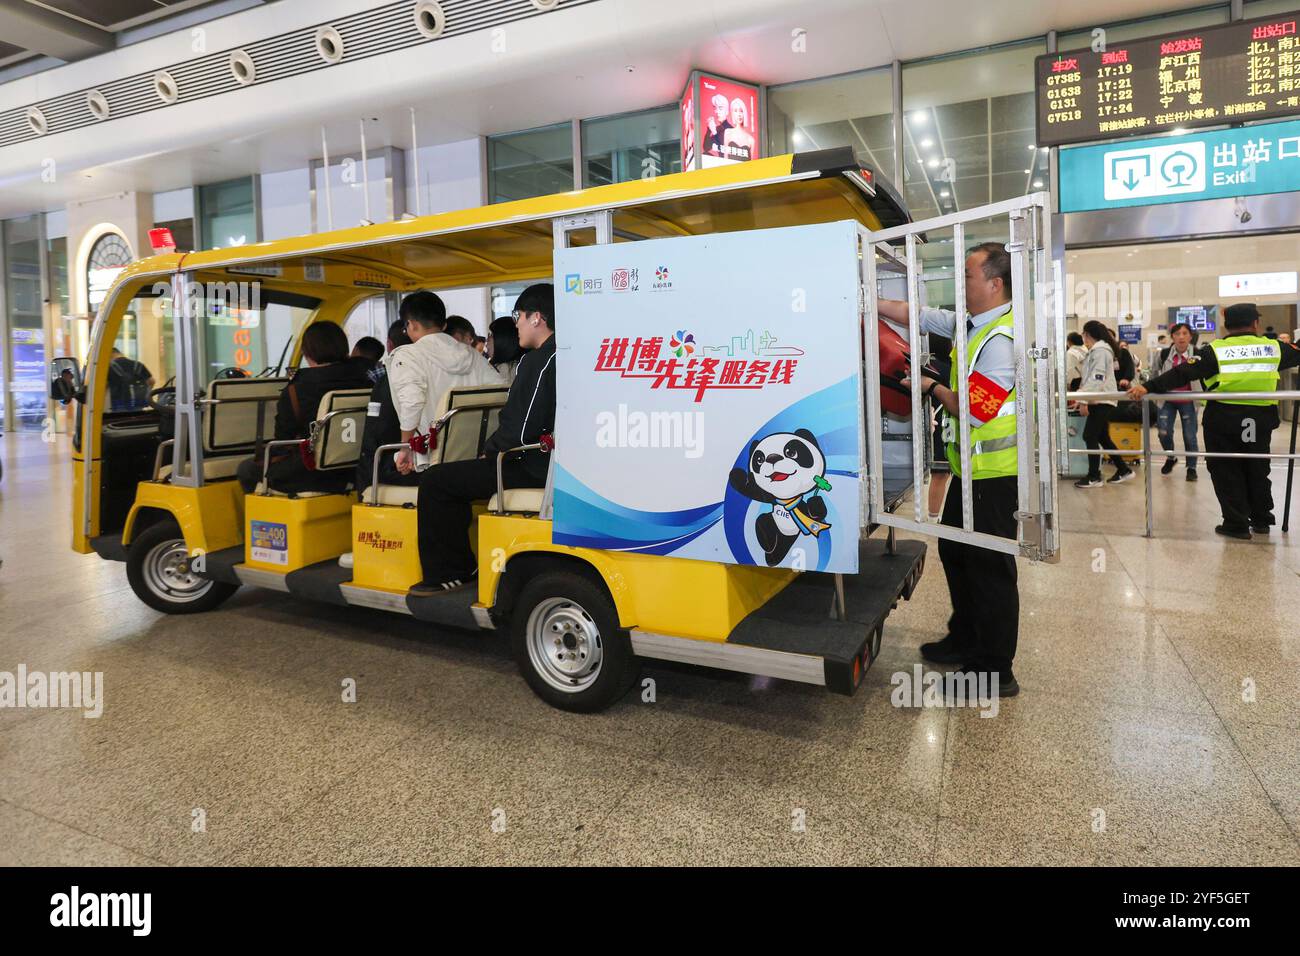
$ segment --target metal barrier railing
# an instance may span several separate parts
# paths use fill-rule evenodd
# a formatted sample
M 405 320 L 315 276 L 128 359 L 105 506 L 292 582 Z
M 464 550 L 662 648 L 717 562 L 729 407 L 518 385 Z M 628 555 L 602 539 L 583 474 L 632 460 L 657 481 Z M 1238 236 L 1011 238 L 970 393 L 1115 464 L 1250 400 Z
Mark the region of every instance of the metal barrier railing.
M 1151 402 L 1188 402 L 1270 400 L 1300 402 L 1300 391 L 1242 392 L 1223 393 L 1207 392 L 1148 393 L 1140 399 L 1130 399 L 1126 391 L 1113 392 L 1072 392 L 1065 394 L 1066 401 L 1087 404 L 1118 401 L 1140 401 L 1142 410 L 1142 428 L 1140 448 L 1144 467 L 1146 537 L 1154 538 L 1154 523 L 1152 503 L 1152 450 L 1149 439 Z M 1300 414 L 1292 414 L 1289 453 L 1252 453 L 1195 451 L 1194 458 L 1220 458 L 1285 460 L 1289 461 L 1281 529 L 1288 533 L 1295 463 L 1300 457 L 1296 452 L 1297 440 L 1297 426 L 1300 422 Z M 1118 456 L 1133 455 L 1105 449 L 1094 450 L 1069 448 L 1067 454 L 1087 456 Z M 1183 455 L 1189 458 L 1193 454 L 1184 449 Z

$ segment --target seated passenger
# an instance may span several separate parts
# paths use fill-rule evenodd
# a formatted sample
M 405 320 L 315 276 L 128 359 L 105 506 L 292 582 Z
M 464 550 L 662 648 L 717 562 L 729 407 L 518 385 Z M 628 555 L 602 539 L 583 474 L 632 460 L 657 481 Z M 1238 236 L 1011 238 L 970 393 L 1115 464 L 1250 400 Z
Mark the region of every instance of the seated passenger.
M 277 403 L 274 431 L 274 440 L 306 439 L 324 395 L 333 390 L 366 388 L 370 386 L 365 363 L 349 358 L 347 336 L 339 326 L 329 322 L 314 322 L 303 331 L 301 347 L 306 366 L 299 369 L 281 393 Z M 273 450 L 269 472 L 270 485 L 277 491 L 292 492 L 314 491 L 343 492 L 352 479 L 352 473 L 346 470 L 318 472 L 307 467 L 298 448 L 283 446 Z M 238 480 L 246 493 L 252 493 L 263 477 L 263 459 L 259 457 L 242 462 L 237 469 Z
M 355 483 L 356 490 L 363 492 L 370 486 L 373 477 L 374 459 L 377 449 L 386 444 L 393 444 L 401 441 L 401 429 L 389 381 L 387 363 L 395 349 L 412 343 L 406 333 L 404 320 L 400 318 L 390 326 L 387 336 L 387 357 L 377 365 L 372 373 L 375 383 L 369 401 Z M 379 479 L 382 484 L 415 485 L 419 474 L 402 475 L 397 471 L 393 456 L 385 456 L 381 464 Z
M 447 317 L 445 332 L 461 343 L 474 347 L 477 336 L 473 326 L 467 318 L 457 315 Z
M 401 304 L 399 313 L 405 320 L 406 331 L 413 344 L 396 349 L 389 359 L 388 373 L 392 395 L 400 426 L 398 441 L 406 442 L 417 433 L 427 435 L 438 414 L 440 402 L 449 390 L 459 387 L 499 384 L 500 380 L 483 358 L 471 347 L 446 334 L 446 306 L 436 294 L 425 290 L 408 296 Z M 426 452 L 418 455 L 406 448 L 395 455 L 397 472 L 405 475 L 424 470 L 430 464 L 431 454 Z
M 351 354 L 352 358 L 366 361 L 372 369 L 380 363 L 385 356 L 384 345 L 377 339 L 371 336 L 365 336 L 357 341 L 352 350 Z
M 489 327 L 489 334 L 486 341 L 485 354 L 490 364 L 498 373 L 507 385 L 513 382 L 522 353 L 519 343 L 519 334 L 514 322 L 510 317 L 501 317 L 494 320 Z
M 545 283 L 532 285 L 519 294 L 514 313 L 521 346 L 532 349 L 520 362 L 517 374 L 499 418 L 499 427 L 486 441 L 482 458 L 435 465 L 420 476 L 418 502 L 419 550 L 424 580 L 410 592 L 424 597 L 463 586 L 476 578 L 477 567 L 469 539 L 472 501 L 489 499 L 496 491 L 496 454 L 519 446 L 538 442 L 542 434 L 553 431 L 556 405 L 554 314 L 554 286 Z M 503 464 L 503 481 L 505 488 L 537 488 L 545 486 L 549 461 L 546 453 L 537 450 L 507 455 Z

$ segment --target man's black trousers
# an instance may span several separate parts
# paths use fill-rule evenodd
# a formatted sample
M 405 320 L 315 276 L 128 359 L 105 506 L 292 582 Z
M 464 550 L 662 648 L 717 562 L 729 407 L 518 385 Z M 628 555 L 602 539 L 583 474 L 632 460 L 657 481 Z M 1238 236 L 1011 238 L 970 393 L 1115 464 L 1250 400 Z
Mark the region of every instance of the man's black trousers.
M 468 535 L 472 520 L 472 502 L 487 500 L 497 492 L 495 458 L 483 458 L 436 465 L 421 473 L 418 488 L 419 551 L 425 582 L 432 583 L 466 579 L 477 567 Z M 507 460 L 503 467 L 503 481 L 506 488 L 536 488 L 545 485 L 518 462 Z
M 1231 459 L 1207 458 L 1207 465 L 1222 512 L 1224 526 L 1231 530 L 1244 531 L 1248 526 L 1267 527 L 1274 523 L 1272 491 L 1270 477 L 1270 459 Z M 1269 453 L 1272 434 L 1278 423 L 1277 405 L 1261 406 L 1233 405 L 1210 401 L 1203 419 L 1206 452 Z
M 1010 671 L 1017 645 L 1019 610 L 1016 562 L 1014 556 L 940 538 L 938 549 L 947 581 L 953 610 L 948 629 L 957 647 L 970 650 L 969 660 L 965 662 L 983 669 Z M 1010 476 L 972 480 L 973 530 L 1015 540 L 1018 530 L 1015 515 L 1018 506 L 1017 478 Z M 960 480 L 955 474 L 949 484 L 941 521 L 942 525 L 958 528 L 962 526 Z

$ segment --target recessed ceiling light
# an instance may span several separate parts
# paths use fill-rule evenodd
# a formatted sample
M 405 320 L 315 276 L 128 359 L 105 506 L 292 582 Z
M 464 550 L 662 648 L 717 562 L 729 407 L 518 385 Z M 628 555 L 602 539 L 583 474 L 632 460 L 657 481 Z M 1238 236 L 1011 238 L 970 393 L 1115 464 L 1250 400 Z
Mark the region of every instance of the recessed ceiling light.
M 1026 145 L 1029 150 L 1033 150 L 1037 148 L 1034 143 L 1030 143 Z
M 793 142 L 797 144 L 802 143 L 803 139 L 803 135 L 800 131 L 796 130 L 793 134 Z
M 940 161 L 936 158 L 932 158 L 928 160 L 927 165 L 932 168 L 936 168 L 940 165 Z
M 1028 168 L 1024 170 L 1025 174 L 1032 174 L 1033 171 L 1032 168 Z
M 1043 184 L 1042 180 L 1034 180 L 1032 184 L 1034 188 L 1042 188 Z
M 933 144 L 933 140 L 927 137 L 921 140 L 920 145 L 921 148 L 930 148 Z
M 940 192 L 940 197 L 946 198 L 950 195 L 949 191 L 945 189 Z
M 917 111 L 912 114 L 912 121 L 917 124 L 921 125 L 928 121 L 928 114 L 923 111 Z

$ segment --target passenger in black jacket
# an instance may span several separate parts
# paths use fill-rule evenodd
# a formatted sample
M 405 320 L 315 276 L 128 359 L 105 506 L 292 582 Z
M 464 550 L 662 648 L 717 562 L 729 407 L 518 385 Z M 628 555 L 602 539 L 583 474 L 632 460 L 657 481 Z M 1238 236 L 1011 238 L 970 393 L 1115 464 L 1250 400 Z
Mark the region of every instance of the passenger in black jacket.
M 496 431 L 485 441 L 484 454 L 480 459 L 435 465 L 421 474 L 418 498 L 419 548 L 424 580 L 411 591 L 413 595 L 426 596 L 466 585 L 476 577 L 477 565 L 469 540 L 473 501 L 489 499 L 496 491 L 496 454 L 523 445 L 537 443 L 543 434 L 553 432 L 556 406 L 554 290 L 551 284 L 541 283 L 526 288 L 516 301 L 513 317 L 518 328 L 521 348 L 532 349 L 521 359 Z M 537 488 L 545 486 L 549 455 L 539 450 L 505 455 L 502 478 L 505 488 Z
M 308 326 L 302 336 L 302 354 L 308 365 L 299 369 L 281 393 L 277 403 L 274 427 L 274 440 L 306 439 L 322 399 L 329 392 L 337 390 L 367 388 L 371 385 L 365 360 L 349 359 L 347 336 L 339 326 L 329 322 L 317 322 Z M 307 468 L 298 449 L 281 447 L 272 452 L 269 474 L 272 487 L 283 492 L 317 491 L 342 492 L 354 477 L 347 471 L 318 472 Z M 252 493 L 263 477 L 263 461 L 260 457 L 242 462 L 237 468 L 237 476 L 245 492 Z
M 401 426 L 393 400 L 385 362 L 380 361 L 371 372 L 371 378 L 375 382 L 369 401 L 355 485 L 358 491 L 364 492 L 372 483 L 375 452 L 382 445 L 399 443 L 401 439 Z M 390 454 L 381 462 L 380 484 L 415 485 L 419 476 L 415 471 L 405 475 L 397 472 L 394 456 Z M 412 342 L 405 332 L 405 319 L 399 319 L 390 326 L 387 336 L 387 353 L 391 354 L 394 349 Z

